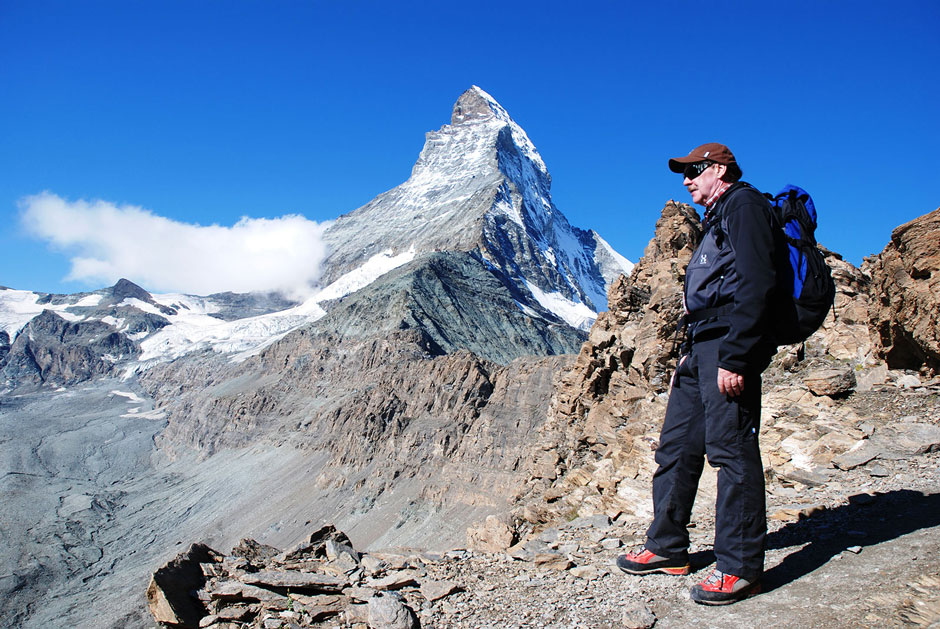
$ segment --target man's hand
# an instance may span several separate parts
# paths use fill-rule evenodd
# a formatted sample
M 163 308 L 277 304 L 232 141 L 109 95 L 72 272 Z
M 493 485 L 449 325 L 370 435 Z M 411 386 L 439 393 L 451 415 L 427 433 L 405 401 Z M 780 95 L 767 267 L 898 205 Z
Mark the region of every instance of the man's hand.
M 717 381 L 719 392 L 724 395 L 731 397 L 736 397 L 742 394 L 744 387 L 744 380 L 743 376 L 719 367 L 717 377 Z

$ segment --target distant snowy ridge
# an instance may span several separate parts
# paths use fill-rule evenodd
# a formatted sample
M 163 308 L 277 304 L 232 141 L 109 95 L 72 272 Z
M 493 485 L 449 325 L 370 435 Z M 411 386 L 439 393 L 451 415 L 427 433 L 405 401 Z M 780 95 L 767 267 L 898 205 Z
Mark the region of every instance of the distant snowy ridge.
M 323 281 L 328 283 L 304 303 L 255 301 L 230 295 L 202 297 L 179 294 L 152 294 L 126 280 L 96 293 L 52 296 L 26 291 L 0 290 L 0 331 L 6 332 L 11 343 L 32 318 L 48 310 L 73 323 L 100 321 L 139 345 L 141 356 L 128 372 L 204 350 L 230 354 L 236 362 L 252 356 L 290 332 L 320 319 L 337 301 L 379 280 L 382 276 L 425 255 L 440 252 L 467 252 L 510 289 L 516 304 L 528 316 L 586 331 L 606 304 L 607 287 L 619 273 L 629 273 L 634 266 L 596 233 L 572 227 L 550 199 L 551 180 L 545 162 L 525 132 L 494 98 L 475 85 L 462 94 L 454 106 L 450 123 L 426 134 L 426 141 L 407 181 L 332 223 L 324 237 L 330 252 L 324 264 Z

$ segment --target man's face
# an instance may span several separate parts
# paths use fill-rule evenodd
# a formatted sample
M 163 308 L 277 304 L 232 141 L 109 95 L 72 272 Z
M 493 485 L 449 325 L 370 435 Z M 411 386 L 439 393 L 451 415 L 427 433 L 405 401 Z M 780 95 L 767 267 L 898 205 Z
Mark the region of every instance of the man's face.
M 706 200 L 718 189 L 722 182 L 720 178 L 724 173 L 725 166 L 717 164 L 711 164 L 698 175 L 691 179 L 689 175 L 695 175 L 695 172 L 687 169 L 683 182 L 683 184 L 691 194 L 693 203 L 701 205 L 704 205 Z

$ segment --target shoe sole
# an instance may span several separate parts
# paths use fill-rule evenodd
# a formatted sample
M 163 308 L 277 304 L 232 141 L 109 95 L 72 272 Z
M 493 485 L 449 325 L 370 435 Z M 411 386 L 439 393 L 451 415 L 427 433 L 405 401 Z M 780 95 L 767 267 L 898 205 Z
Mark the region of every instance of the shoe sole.
M 635 570 L 622 567 L 618 565 L 621 570 L 626 573 L 636 575 L 642 575 L 656 573 L 658 572 L 673 575 L 682 576 L 690 574 L 690 566 L 688 565 L 681 567 L 656 568 Z
M 701 600 L 697 599 L 693 596 L 690 596 L 695 603 L 703 605 L 715 606 L 732 604 L 740 601 L 760 593 L 761 591 L 761 584 L 758 582 L 733 598 L 722 600 Z

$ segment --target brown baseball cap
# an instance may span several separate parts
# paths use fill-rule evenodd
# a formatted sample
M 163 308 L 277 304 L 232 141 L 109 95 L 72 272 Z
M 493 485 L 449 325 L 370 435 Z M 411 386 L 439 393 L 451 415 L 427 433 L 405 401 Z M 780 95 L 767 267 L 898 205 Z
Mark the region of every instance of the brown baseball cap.
M 731 173 L 736 173 L 739 178 L 741 175 L 741 170 L 737 163 L 733 154 L 727 146 L 719 143 L 707 143 L 693 149 L 687 156 L 669 159 L 669 167 L 672 172 L 679 173 L 683 173 L 684 169 L 687 164 L 705 161 L 710 161 L 719 164 L 726 165 Z

